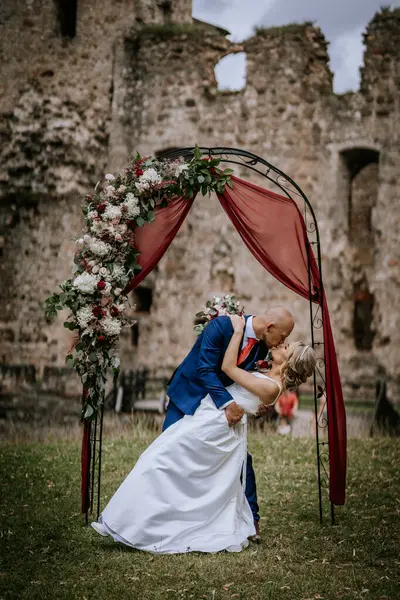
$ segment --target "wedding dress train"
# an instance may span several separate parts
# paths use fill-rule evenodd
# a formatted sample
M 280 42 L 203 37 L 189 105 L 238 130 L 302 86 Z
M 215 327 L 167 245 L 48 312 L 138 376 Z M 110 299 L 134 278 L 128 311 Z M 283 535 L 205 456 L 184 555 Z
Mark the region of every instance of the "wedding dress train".
M 253 516 L 245 496 L 241 473 L 246 473 L 247 439 L 247 418 L 246 413 L 239 424 L 229 427 L 224 410 L 218 410 L 209 395 L 202 400 L 194 415 L 187 415 L 164 431 L 145 451 L 104 509 L 97 523 L 92 524 L 96 531 L 103 535 L 109 535 L 116 541 L 138 549 L 156 553 L 166 553 L 240 551 L 248 545 L 248 536 L 255 534 Z M 258 398 L 237 384 L 233 384 L 227 388 L 234 399 L 248 414 L 256 414 L 259 403 Z M 268 377 L 259 373 L 253 374 L 259 377 Z

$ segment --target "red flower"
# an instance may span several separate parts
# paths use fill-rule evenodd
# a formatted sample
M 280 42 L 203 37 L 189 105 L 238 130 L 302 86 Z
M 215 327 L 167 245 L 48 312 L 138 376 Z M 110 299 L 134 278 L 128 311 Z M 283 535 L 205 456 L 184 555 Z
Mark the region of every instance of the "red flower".
M 266 360 L 260 360 L 255 362 L 255 366 L 257 370 L 267 370 L 271 368 L 271 362 Z
M 97 287 L 98 289 L 103 290 L 106 286 L 106 282 L 103 280 L 102 280 L 98 282 Z
M 143 170 L 138 168 L 138 169 L 135 170 L 135 175 L 138 177 L 144 174 L 144 171 Z
M 86 399 L 88 397 L 89 393 L 89 392 L 88 388 L 83 388 L 83 395 Z
M 97 338 L 98 341 L 101 342 L 105 341 L 105 336 L 101 335 L 100 334 Z
M 213 160 L 211 156 L 204 156 L 200 159 L 206 161 L 211 161 Z
M 132 229 L 134 229 L 136 225 L 135 221 L 133 220 L 128 220 L 127 222 L 127 226 Z
M 97 207 L 97 212 L 101 213 L 105 211 L 106 207 L 106 203 L 105 202 L 101 202 Z
M 104 316 L 104 312 L 106 312 L 99 306 L 95 306 L 92 311 L 93 315 L 99 318 L 100 317 Z
M 117 307 L 116 306 L 112 306 L 110 311 L 112 316 L 117 316 L 119 313 L 119 311 Z

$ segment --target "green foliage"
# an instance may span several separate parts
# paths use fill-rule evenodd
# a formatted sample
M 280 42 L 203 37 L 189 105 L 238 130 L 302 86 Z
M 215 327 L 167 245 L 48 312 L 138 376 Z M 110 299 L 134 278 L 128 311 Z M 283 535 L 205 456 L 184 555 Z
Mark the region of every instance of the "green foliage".
M 256 34 L 265 37 L 281 37 L 288 34 L 291 35 L 303 34 L 305 29 L 305 28 L 314 26 L 314 23 L 310 21 L 307 21 L 303 23 L 293 23 L 282 26 L 266 27 L 261 27 L 257 26 L 254 30 Z

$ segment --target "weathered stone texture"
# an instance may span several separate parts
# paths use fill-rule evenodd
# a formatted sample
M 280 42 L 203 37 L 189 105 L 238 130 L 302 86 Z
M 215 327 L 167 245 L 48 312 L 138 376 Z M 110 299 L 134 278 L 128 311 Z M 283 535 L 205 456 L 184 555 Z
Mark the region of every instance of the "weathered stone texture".
M 70 335 L 62 329 L 62 321 L 52 324 L 45 323 L 40 302 L 70 271 L 74 246 L 68 239 L 80 231 L 79 194 L 89 190 L 106 170 L 118 170 L 134 150 L 150 155 L 168 148 L 194 145 L 240 147 L 258 154 L 290 175 L 310 198 L 320 226 L 324 277 L 347 397 L 371 395 L 378 365 L 386 366 L 395 398 L 400 385 L 400 373 L 396 355 L 400 347 L 400 329 L 398 303 L 400 263 L 399 156 L 400 16 L 398 11 L 381 11 L 368 26 L 365 36 L 366 47 L 360 92 L 336 96 L 333 92 L 326 42 L 320 30 L 309 24 L 261 30 L 242 44 L 231 44 L 220 29 L 191 21 L 191 0 L 173 2 L 150 0 L 77 3 L 76 36 L 61 35 L 57 3 L 49 0 L 25 2 L 6 2 L 1 15 L 1 54 L 5 59 L 0 94 L 1 171 L 0 176 L 1 212 L 4 216 L 1 305 L 1 357 L 6 362 L 32 362 L 42 369 L 47 363 L 62 364 Z M 139 313 L 139 341 L 127 330 L 120 341 L 124 367 L 140 363 L 168 372 L 182 359 L 193 341 L 193 315 L 210 295 L 235 291 L 249 310 L 256 313 L 276 303 L 291 307 L 298 321 L 294 337 L 310 340 L 308 303 L 293 294 L 267 274 L 246 249 L 215 198 L 198 197 L 187 220 L 155 272 L 141 285 L 152 288 L 152 307 Z M 213 66 L 227 54 L 242 51 L 247 54 L 247 83 L 241 92 L 230 93 L 218 91 Z M 241 167 L 236 173 L 265 185 L 270 185 Z

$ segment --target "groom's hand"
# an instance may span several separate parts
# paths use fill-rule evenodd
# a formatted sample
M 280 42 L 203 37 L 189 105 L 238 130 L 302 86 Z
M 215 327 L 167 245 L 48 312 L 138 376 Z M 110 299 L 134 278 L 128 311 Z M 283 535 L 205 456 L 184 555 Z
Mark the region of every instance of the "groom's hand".
M 274 406 L 270 405 L 268 405 L 260 404 L 258 408 L 257 412 L 255 415 L 256 419 L 264 416 L 272 416 L 275 410 Z
M 225 413 L 229 426 L 232 426 L 238 423 L 242 418 L 244 414 L 244 410 L 237 404 L 234 401 L 225 408 Z

